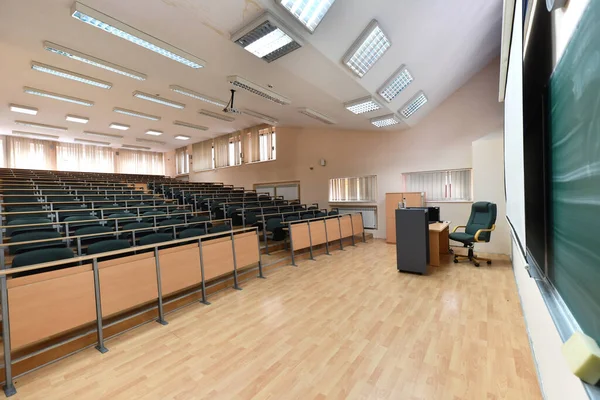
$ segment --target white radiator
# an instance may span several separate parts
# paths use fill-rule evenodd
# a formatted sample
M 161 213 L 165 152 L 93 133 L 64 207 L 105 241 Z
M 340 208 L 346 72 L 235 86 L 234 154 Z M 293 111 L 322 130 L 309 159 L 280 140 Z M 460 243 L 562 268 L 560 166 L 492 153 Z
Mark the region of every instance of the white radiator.
M 377 207 L 338 207 L 340 214 L 344 214 L 361 213 L 363 217 L 363 224 L 365 229 L 377 229 Z

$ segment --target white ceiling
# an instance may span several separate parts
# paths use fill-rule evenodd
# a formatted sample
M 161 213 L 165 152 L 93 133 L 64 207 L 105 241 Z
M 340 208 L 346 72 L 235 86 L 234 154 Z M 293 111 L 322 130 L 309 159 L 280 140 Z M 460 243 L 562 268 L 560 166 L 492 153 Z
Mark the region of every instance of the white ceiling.
M 322 123 L 298 113 L 299 107 L 309 107 L 328 116 L 338 123 L 332 127 L 344 129 L 377 130 L 368 122 L 371 118 L 395 112 L 421 89 L 427 94 L 429 102 L 406 122 L 386 129 L 399 131 L 415 124 L 499 54 L 502 11 L 502 0 L 473 1 L 469 0 L 337 0 L 312 36 L 272 0 L 87 0 L 83 3 L 205 60 L 206 68 L 193 69 L 149 51 L 72 18 L 69 11 L 74 0 L 3 0 L 0 5 L 0 134 L 10 134 L 13 129 L 57 135 L 65 142 L 76 138 L 106 140 L 82 135 L 83 130 L 124 135 L 124 140 L 112 140 L 113 148 L 123 143 L 145 145 L 134 141 L 136 137 L 166 141 L 166 146 L 152 145 L 153 150 L 164 151 L 186 143 L 173 139 L 177 133 L 192 136 L 191 143 L 263 122 L 246 115 L 237 115 L 233 124 L 198 115 L 200 108 L 220 112 L 218 107 L 169 91 L 169 85 L 178 85 L 227 101 L 231 87 L 225 76 L 236 74 L 264 86 L 273 85 L 273 90 L 291 99 L 292 105 L 280 106 L 244 91 L 237 91 L 236 108 L 247 108 L 277 118 L 282 126 L 324 127 Z M 303 47 L 269 64 L 247 52 L 230 40 L 230 34 L 261 14 L 263 9 L 270 9 L 307 42 Z M 351 74 L 341 62 L 345 52 L 372 19 L 376 19 L 393 44 L 388 51 L 362 79 Z M 373 94 L 402 64 L 406 64 L 416 80 L 383 110 L 356 116 L 345 109 L 342 103 Z M 149 79 L 141 82 L 44 51 L 41 43 L 46 40 L 146 74 Z M 31 70 L 30 61 L 37 61 L 113 83 L 112 89 L 106 90 Z M 23 85 L 95 101 L 92 108 L 24 94 Z M 178 110 L 131 97 L 135 89 L 187 104 L 185 110 Z M 17 126 L 15 119 L 68 127 L 68 133 L 59 133 Z M 112 113 L 114 106 L 161 116 L 163 120 L 154 122 Z M 40 113 L 36 116 L 13 113 L 8 110 L 8 103 L 37 107 Z M 175 119 L 211 128 L 204 132 L 173 126 Z M 66 113 L 88 117 L 91 121 L 85 125 L 64 121 Z M 130 131 L 122 132 L 107 128 L 112 121 L 132 125 Z M 166 132 L 157 138 L 143 134 L 148 128 Z

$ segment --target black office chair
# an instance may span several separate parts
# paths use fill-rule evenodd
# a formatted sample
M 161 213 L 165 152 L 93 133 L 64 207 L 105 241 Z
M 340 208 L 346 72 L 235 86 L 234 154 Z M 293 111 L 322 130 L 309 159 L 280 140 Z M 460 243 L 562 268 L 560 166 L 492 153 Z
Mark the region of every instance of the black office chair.
M 496 204 L 488 202 L 477 202 L 473 204 L 469 220 L 466 226 L 457 226 L 449 236 L 450 239 L 462 243 L 468 250 L 468 256 L 454 254 L 454 262 L 457 263 L 462 259 L 467 259 L 477 267 L 480 265 L 479 261 L 486 261 L 489 266 L 493 262 L 489 259 L 474 255 L 474 243 L 483 242 L 489 242 L 491 238 L 491 232 L 495 230 L 495 224 L 497 213 L 497 208 Z M 460 228 L 465 228 L 465 232 L 455 232 Z

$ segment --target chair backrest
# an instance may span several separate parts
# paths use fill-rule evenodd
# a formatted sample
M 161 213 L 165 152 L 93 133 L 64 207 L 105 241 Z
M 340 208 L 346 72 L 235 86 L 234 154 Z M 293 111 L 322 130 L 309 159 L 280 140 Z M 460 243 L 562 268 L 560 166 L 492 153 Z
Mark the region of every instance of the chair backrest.
M 11 266 L 13 268 L 22 267 L 30 265 L 66 259 L 75 257 L 73 251 L 68 248 L 64 247 L 62 248 L 55 248 L 35 250 L 17 255 L 13 260 Z M 48 271 L 46 270 L 42 270 L 41 272 Z
M 22 233 L 12 236 L 11 243 L 15 243 L 39 240 L 52 239 L 62 239 L 61 234 L 56 231 L 34 231 L 30 232 Z M 9 246 L 9 254 L 18 254 L 26 251 L 35 250 L 42 248 L 55 247 L 66 247 L 66 244 L 60 240 L 56 240 L 56 241 L 33 243 Z
M 87 249 L 87 254 L 89 255 L 102 253 L 112 251 L 130 248 L 130 244 L 128 240 L 106 240 L 89 245 Z
M 172 225 L 183 224 L 184 222 L 183 220 L 177 219 L 167 219 L 162 221 L 161 221 L 157 224 L 160 226 Z
M 130 230 L 137 229 L 150 228 L 154 226 L 153 223 L 145 222 L 135 222 L 133 223 L 129 223 L 124 225 L 119 229 L 122 230 Z
M 206 233 L 204 229 L 196 228 L 190 228 L 192 229 L 187 229 L 183 231 L 179 234 L 179 238 L 182 239 L 199 236 L 205 235 Z
M 491 229 L 494 224 L 495 224 L 497 215 L 497 207 L 495 203 L 485 202 L 477 202 L 473 203 L 469 220 L 466 225 L 465 232 L 474 236 L 479 229 Z M 491 237 L 491 232 L 483 232 L 479 237 L 479 241 L 489 242 Z
M 216 233 L 223 232 L 231 230 L 231 228 L 226 224 L 221 224 L 209 229 L 208 233 Z
M 290 216 L 286 216 L 285 219 L 286 222 L 297 221 L 300 219 L 297 215 L 292 215 Z
M 151 234 L 143 237 L 139 240 L 139 244 L 143 246 L 144 245 L 148 245 L 162 242 L 166 242 L 172 240 L 172 235 L 167 233 L 154 233 L 156 234 Z
M 50 225 L 37 226 L 14 228 L 10 228 L 11 225 L 18 225 L 50 223 L 52 220 L 45 218 L 28 218 L 24 219 L 16 219 L 11 221 L 7 223 L 7 228 L 6 232 L 8 236 L 13 236 L 18 233 L 23 232 L 27 232 L 32 230 L 43 231 L 55 231 L 55 229 Z
M 279 227 L 283 227 L 282 222 L 282 218 L 278 217 L 274 217 L 276 218 L 269 218 L 266 223 L 266 230 L 271 232 L 275 229 Z

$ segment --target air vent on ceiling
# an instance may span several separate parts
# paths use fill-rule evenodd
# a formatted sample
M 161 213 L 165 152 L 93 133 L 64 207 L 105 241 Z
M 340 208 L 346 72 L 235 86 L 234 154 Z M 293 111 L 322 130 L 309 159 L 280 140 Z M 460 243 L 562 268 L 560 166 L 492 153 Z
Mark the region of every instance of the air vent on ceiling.
M 331 119 L 323 114 L 308 108 L 302 108 L 298 110 L 298 111 L 303 114 L 317 120 L 326 124 L 336 124 L 336 122 Z
M 231 117 L 230 117 L 207 110 L 201 109 L 198 113 L 205 116 L 224 121 L 228 122 L 232 122 L 236 119 Z
M 239 45 L 256 56 L 268 62 L 271 62 L 301 47 L 302 45 L 299 38 L 277 18 L 268 12 L 265 13 L 232 35 L 232 40 Z
M 283 105 L 287 105 L 291 104 L 291 100 L 275 92 L 256 84 L 237 75 L 234 75 L 227 78 L 230 83 L 234 86 L 248 91 L 254 94 L 262 97 L 273 102 Z

